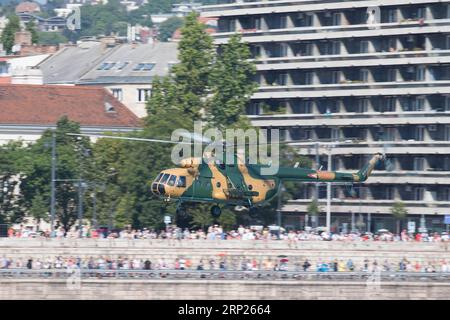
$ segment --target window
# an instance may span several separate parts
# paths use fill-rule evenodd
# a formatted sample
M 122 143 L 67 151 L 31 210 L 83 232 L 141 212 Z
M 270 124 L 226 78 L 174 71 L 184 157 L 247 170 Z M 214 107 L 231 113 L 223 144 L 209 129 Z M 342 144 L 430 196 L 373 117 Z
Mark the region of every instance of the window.
M 303 17 L 303 22 L 302 26 L 305 27 L 309 27 L 313 25 L 313 18 L 314 18 L 313 14 L 305 14 L 303 15 L 304 19 Z
M 396 108 L 396 99 L 393 97 L 386 97 L 385 99 L 384 97 L 384 101 L 383 110 L 385 112 L 395 112 Z
M 170 176 L 170 174 L 164 174 L 160 182 L 161 183 L 163 184 L 166 183 Z
M 163 175 L 162 173 L 159 173 L 155 180 L 154 179 L 154 183 L 160 182 L 159 181 Z
M 425 188 L 421 187 L 416 187 L 414 190 L 414 196 L 416 201 L 422 201 L 424 198 Z
M 387 19 L 388 21 L 386 22 L 391 23 L 397 22 L 397 9 L 390 9 L 391 10 L 388 10 Z
M 312 129 L 307 129 L 303 130 L 303 138 L 304 140 L 308 140 L 312 139 L 313 135 Z
M 426 17 L 426 8 L 424 7 L 421 7 L 417 8 L 417 18 L 420 19 L 425 19 Z
M 447 36 L 446 39 L 446 49 L 450 49 L 450 36 Z M 449 7 L 450 9 L 450 4 Z
M 414 80 L 419 81 L 424 81 L 425 79 L 425 67 L 423 66 L 418 66 L 416 69 L 416 79 Z
M 310 85 L 313 84 L 314 74 L 313 72 L 306 72 L 305 75 L 305 83 L 306 85 Z
M 446 96 L 445 99 L 445 111 L 450 111 L 450 96 Z
M 450 141 L 450 127 L 448 124 L 445 128 L 445 138 L 444 136 L 445 141 Z
M 339 41 L 333 41 L 331 44 L 331 54 L 338 55 L 341 53 L 341 42 Z
M 395 69 L 389 69 L 387 72 L 387 82 L 393 82 L 397 81 L 397 70 Z
M 130 63 L 128 62 L 121 62 L 123 63 L 119 63 L 117 67 L 118 70 L 122 70 Z
M 340 138 L 340 132 L 339 128 L 331 128 L 331 139 L 335 141 L 338 141 Z
M 331 80 L 333 84 L 337 84 L 340 83 L 341 73 L 340 71 L 333 71 L 332 74 Z
M 335 26 L 340 26 L 341 24 L 341 13 L 333 13 L 332 20 L 332 25 Z
M 369 51 L 369 42 L 367 41 L 361 41 L 360 44 L 360 53 L 368 53 Z
M 118 88 L 115 88 L 111 90 L 113 95 L 117 100 L 122 101 L 123 97 L 123 93 L 122 89 Z
M 387 188 L 386 186 L 386 200 L 393 200 L 395 195 L 395 191 L 393 187 L 392 186 L 388 186 Z
M 368 111 L 368 109 L 369 99 L 365 98 L 361 99 L 358 99 L 357 109 L 356 112 L 359 113 L 364 113 Z
M 423 111 L 425 107 L 425 97 L 417 97 L 413 100 L 412 111 Z
M 105 112 L 106 112 L 110 113 L 115 112 L 115 108 L 108 102 L 105 102 L 104 104 Z
M 288 56 L 288 44 L 284 43 L 281 43 L 278 47 L 278 55 L 276 55 L 280 57 L 284 57 Z
M 147 101 L 151 94 L 151 89 L 137 89 L 138 93 L 138 102 L 143 102 Z
M 133 71 L 149 71 L 153 69 L 155 65 L 154 63 L 138 63 L 133 69 Z
M 306 56 L 311 56 L 313 52 L 313 44 L 309 42 L 307 43 L 305 43 L 303 55 Z M 450 37 L 448 38 L 450 39 Z M 450 40 L 449 41 L 450 44 Z
M 424 169 L 424 167 L 425 159 L 420 157 L 418 158 L 414 158 L 414 170 L 417 171 L 423 171 Z
M 312 109 L 312 101 L 310 100 L 302 100 L 296 105 L 294 105 L 293 110 L 294 108 L 294 113 L 301 114 L 307 114 L 311 113 Z
M 382 139 L 385 141 L 395 141 L 396 135 L 396 129 L 393 127 L 388 127 L 384 129 L 384 134 L 383 132 Z
M 369 78 L 369 70 L 367 69 L 361 69 L 360 72 L 360 81 L 364 82 L 368 82 Z
M 424 130 L 425 130 L 423 126 L 416 126 L 415 129 L 415 140 L 418 141 L 423 141 L 424 139 Z
M 174 175 L 171 175 L 169 179 L 167 184 L 170 186 L 174 186 L 175 184 L 176 178 L 178 178 Z
M 115 66 L 117 64 L 113 62 L 104 62 L 106 63 L 102 63 L 97 69 L 98 70 L 103 70 L 101 71 L 109 70 Z
M 184 188 L 186 187 L 186 177 L 184 176 L 180 176 L 177 183 L 177 187 Z
M 282 74 L 278 74 L 277 79 L 277 85 L 278 85 L 282 86 L 287 85 L 288 74 L 286 73 L 280 73 Z

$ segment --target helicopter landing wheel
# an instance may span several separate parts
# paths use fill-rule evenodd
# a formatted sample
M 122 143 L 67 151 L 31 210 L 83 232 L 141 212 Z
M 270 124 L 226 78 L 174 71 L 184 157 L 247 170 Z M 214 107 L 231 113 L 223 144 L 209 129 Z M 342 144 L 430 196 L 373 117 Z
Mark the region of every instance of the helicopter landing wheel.
M 249 207 L 249 212 L 248 212 L 250 217 L 253 218 L 257 218 L 258 216 L 258 212 L 257 208 L 253 207 L 251 207 L 250 209 Z
M 210 211 L 212 216 L 215 218 L 219 218 L 221 214 L 221 208 L 219 206 L 215 205 L 211 207 L 211 211 Z

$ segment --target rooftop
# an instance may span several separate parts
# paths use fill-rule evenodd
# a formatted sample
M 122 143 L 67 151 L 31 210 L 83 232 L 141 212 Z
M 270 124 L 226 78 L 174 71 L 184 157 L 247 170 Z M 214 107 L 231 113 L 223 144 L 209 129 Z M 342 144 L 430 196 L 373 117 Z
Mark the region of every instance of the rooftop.
M 44 83 L 51 84 L 61 84 L 65 83 L 80 84 L 100 84 L 123 83 L 144 83 L 149 84 L 154 76 L 163 76 L 167 74 L 172 64 L 177 63 L 177 43 L 129 44 L 113 44 L 107 45 L 99 41 L 90 41 L 81 43 L 76 46 L 71 46 L 63 48 L 54 55 L 39 65 L 43 73 Z
M 140 126 L 140 121 L 131 111 L 120 102 L 115 99 L 107 90 L 97 87 L 60 86 L 52 85 L 22 85 L 0 84 L 0 103 L 2 112 L 0 112 L 0 124 L 7 125 L 54 125 L 62 116 L 66 116 L 71 120 L 79 122 L 81 126 L 108 127 L 120 127 L 135 128 Z
M 164 43 L 160 42 L 151 44 L 123 44 L 118 46 L 108 54 L 103 55 L 89 71 L 81 77 L 78 83 L 83 84 L 95 83 L 98 84 L 121 83 L 150 83 L 155 76 L 164 76 L 169 72 L 171 65 L 177 62 L 177 43 Z

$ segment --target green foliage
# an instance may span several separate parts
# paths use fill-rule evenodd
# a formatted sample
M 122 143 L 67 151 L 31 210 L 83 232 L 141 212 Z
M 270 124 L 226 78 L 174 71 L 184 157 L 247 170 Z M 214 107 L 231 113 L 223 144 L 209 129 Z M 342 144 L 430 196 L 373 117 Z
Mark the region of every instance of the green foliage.
M 223 128 L 229 127 L 239 123 L 240 117 L 245 114 L 245 108 L 249 101 L 251 96 L 257 88 L 257 84 L 252 80 L 256 72 L 255 64 L 250 61 L 251 55 L 248 45 L 241 42 L 241 35 L 236 34 L 229 38 L 228 43 L 222 46 L 211 73 L 210 81 L 212 96 L 209 108 L 212 118 L 212 122 L 216 127 Z
M 400 202 L 395 202 L 393 205 L 390 209 L 391 212 L 395 219 L 403 219 L 407 216 L 408 212 L 408 211 L 406 208 L 404 203 L 399 201 Z
M 81 18 L 81 29 L 79 32 L 79 36 L 92 36 L 118 34 L 122 36 L 126 36 L 127 30 L 128 14 L 124 6 L 120 4 L 119 0 L 110 0 L 107 4 L 91 5 L 83 5 L 80 10 Z
M 178 17 L 172 17 L 166 20 L 167 21 L 162 22 L 159 28 L 159 37 L 158 35 L 159 40 L 165 42 L 169 40 L 172 36 L 175 31 L 183 25 L 183 19 Z
M 90 178 L 88 173 L 91 169 L 87 160 L 90 156 L 85 151 L 90 149 L 90 144 L 87 138 L 79 139 L 65 134 L 68 133 L 77 133 L 80 129 L 78 124 L 69 120 L 66 116 L 58 121 L 56 130 L 57 180 L 67 180 L 56 182 L 56 216 L 62 226 L 67 230 L 73 225 L 77 218 L 76 210 L 78 205 L 77 188 L 75 180 L 82 178 L 86 180 Z M 23 177 L 21 180 L 21 191 L 24 197 L 24 205 L 29 210 L 37 205 L 36 201 L 50 203 L 51 157 L 51 148 L 52 132 L 48 129 L 35 144 L 30 145 L 20 164 L 23 171 Z
M 13 53 L 12 52 L 12 48 L 14 45 L 15 37 L 15 33 L 21 30 L 20 24 L 20 20 L 17 15 L 13 15 L 8 17 L 8 22 L 5 27 L 2 33 L 1 37 L 1 41 L 3 45 L 3 47 L 7 54 Z
M 206 231 L 207 227 L 212 224 L 213 224 L 214 220 L 207 206 L 203 205 L 200 205 L 195 208 L 196 209 L 190 210 L 191 217 L 192 215 L 192 220 L 191 225 L 194 227 L 200 228 Z
M 317 199 L 313 199 L 311 203 L 308 205 L 307 210 L 308 214 L 313 215 L 311 216 L 316 216 L 320 214 L 321 210 L 321 209 L 318 203 Z
M 173 67 L 174 80 L 177 88 L 177 102 L 183 111 L 186 117 L 195 120 L 201 118 L 200 110 L 204 109 L 205 105 L 204 101 L 207 95 L 208 84 L 213 60 L 213 41 L 211 36 L 205 32 L 205 26 L 197 20 L 197 14 L 193 13 L 186 17 L 184 26 L 181 30 L 182 37 L 178 47 L 179 52 L 178 59 L 181 62 Z
M 0 183 L 1 187 L 0 194 L 0 223 L 14 223 L 19 221 L 24 217 L 23 202 L 23 198 L 21 194 L 16 191 L 19 185 L 21 176 L 20 169 L 20 159 L 24 157 L 24 148 L 21 142 L 13 142 L 0 146 Z
M 31 33 L 32 40 L 31 38 L 32 44 L 36 44 L 39 43 L 39 35 L 36 29 L 36 25 L 34 21 L 35 20 L 30 20 L 26 25 L 26 30 Z
M 58 32 L 38 32 L 37 35 L 39 40 L 39 44 L 46 45 L 55 45 L 68 42 L 68 39 L 62 34 Z
M 33 198 L 31 202 L 31 206 L 29 210 L 30 215 L 38 221 L 44 220 L 48 222 L 49 214 L 50 203 L 48 202 L 48 198 L 46 198 L 42 195 L 40 193 L 36 193 Z

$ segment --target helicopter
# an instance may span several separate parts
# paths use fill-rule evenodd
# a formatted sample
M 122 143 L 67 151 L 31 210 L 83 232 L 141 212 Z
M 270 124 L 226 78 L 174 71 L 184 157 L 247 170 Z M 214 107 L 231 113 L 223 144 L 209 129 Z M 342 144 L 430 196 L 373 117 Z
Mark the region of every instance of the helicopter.
M 231 206 L 242 207 L 248 210 L 251 216 L 256 216 L 258 207 L 271 201 L 281 190 L 282 181 L 294 181 L 308 183 L 318 183 L 323 182 L 340 183 L 351 187 L 348 192 L 352 198 L 356 195 L 351 184 L 365 182 L 378 164 L 386 160 L 386 154 L 376 153 L 359 171 L 351 173 L 332 171 L 326 171 L 296 167 L 279 167 L 275 174 L 264 174 L 262 169 L 269 165 L 263 164 L 249 164 L 241 154 L 235 153 L 232 161 L 207 161 L 209 157 L 187 157 L 181 160 L 178 167 L 165 169 L 161 171 L 151 183 L 149 191 L 155 196 L 168 202 L 173 200 L 177 202 L 177 214 L 185 213 L 184 203 L 211 203 L 210 213 L 214 218 L 218 218 L 222 211 L 221 206 Z M 178 142 L 166 140 L 100 135 L 74 134 L 70 133 L 67 135 L 152 142 L 173 144 Z

